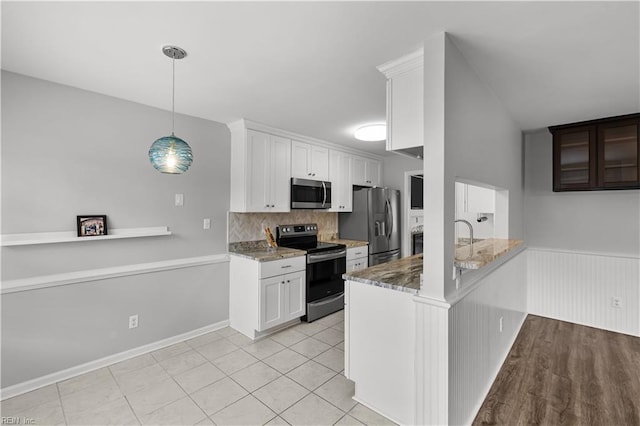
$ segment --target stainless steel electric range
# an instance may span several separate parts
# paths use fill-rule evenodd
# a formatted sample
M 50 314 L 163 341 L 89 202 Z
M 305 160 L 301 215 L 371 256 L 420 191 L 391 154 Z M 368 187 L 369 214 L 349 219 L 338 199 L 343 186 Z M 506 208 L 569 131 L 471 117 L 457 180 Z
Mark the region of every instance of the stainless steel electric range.
M 342 276 L 346 271 L 346 246 L 342 244 L 319 242 L 317 237 L 318 229 L 316 224 L 298 224 L 296 225 L 278 225 L 276 229 L 277 233 L 277 242 L 279 246 L 304 250 L 307 252 L 306 259 L 306 315 L 302 317 L 303 321 L 311 322 L 344 308 L 344 283 Z

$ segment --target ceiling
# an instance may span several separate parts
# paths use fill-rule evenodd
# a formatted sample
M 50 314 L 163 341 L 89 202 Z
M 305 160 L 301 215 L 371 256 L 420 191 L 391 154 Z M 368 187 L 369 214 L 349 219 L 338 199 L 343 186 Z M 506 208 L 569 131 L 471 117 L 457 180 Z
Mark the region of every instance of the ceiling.
M 383 154 L 385 142 L 369 143 L 356 141 L 351 134 L 358 125 L 385 120 L 385 79 L 376 66 L 415 50 L 430 36 L 446 30 L 481 79 L 491 87 L 524 131 L 558 124 L 640 111 L 640 10 L 638 2 L 217 2 L 2 2 L 2 69 L 170 110 L 171 106 L 171 62 L 161 52 L 161 46 L 172 43 L 187 50 L 188 57 L 176 63 L 176 112 L 226 123 L 241 117 L 324 140 Z

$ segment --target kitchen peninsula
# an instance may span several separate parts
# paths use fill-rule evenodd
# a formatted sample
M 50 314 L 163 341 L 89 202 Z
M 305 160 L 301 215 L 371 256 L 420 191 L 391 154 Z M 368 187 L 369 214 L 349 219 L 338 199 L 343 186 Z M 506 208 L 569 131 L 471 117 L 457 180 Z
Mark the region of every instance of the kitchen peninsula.
M 420 290 L 420 276 L 423 270 L 423 253 L 343 275 L 345 282 L 345 376 L 356 383 L 354 399 L 400 424 L 416 424 L 416 315 L 415 298 Z M 509 253 L 522 247 L 522 240 L 488 239 L 474 243 L 473 247 L 461 246 L 456 251 L 455 267 L 468 267 L 475 269 L 487 266 Z

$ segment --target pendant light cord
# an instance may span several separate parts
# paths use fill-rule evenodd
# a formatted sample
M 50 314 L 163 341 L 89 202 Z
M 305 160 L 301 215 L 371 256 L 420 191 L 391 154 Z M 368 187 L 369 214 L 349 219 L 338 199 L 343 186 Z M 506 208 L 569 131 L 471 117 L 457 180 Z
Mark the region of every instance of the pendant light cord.
M 175 120 L 175 53 L 172 57 L 172 136 L 174 136 Z

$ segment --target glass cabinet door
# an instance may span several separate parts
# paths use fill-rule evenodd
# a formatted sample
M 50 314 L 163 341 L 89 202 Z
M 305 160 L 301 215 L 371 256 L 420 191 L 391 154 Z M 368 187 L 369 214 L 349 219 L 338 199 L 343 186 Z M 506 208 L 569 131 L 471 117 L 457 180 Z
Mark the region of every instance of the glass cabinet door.
M 598 127 L 599 133 L 598 137 L 599 177 L 599 186 L 606 187 L 636 186 L 640 182 L 639 174 L 638 149 L 639 151 L 638 134 L 638 120 L 632 120 L 623 122 L 601 125 Z
M 594 125 L 574 128 L 564 129 L 554 134 L 554 190 L 581 189 L 589 189 L 595 185 L 596 167 L 595 130 Z

